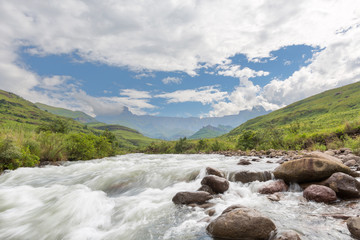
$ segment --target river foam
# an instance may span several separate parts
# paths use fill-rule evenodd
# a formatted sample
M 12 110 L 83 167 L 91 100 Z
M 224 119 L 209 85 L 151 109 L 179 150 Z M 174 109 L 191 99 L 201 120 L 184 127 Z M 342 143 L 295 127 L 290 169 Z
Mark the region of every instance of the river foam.
M 277 166 L 276 159 L 263 159 L 259 162 L 253 161 L 251 165 L 241 166 L 236 164 L 241 158 L 252 159 L 244 157 L 227 157 L 220 155 L 155 155 L 132 154 L 96 160 L 73 162 L 69 162 L 62 166 L 49 166 L 42 168 L 22 168 L 0 175 L 0 239 L 28 239 L 32 240 L 49 239 L 110 239 L 132 240 L 165 239 L 186 239 L 207 240 L 212 238 L 208 236 L 205 229 L 208 223 L 203 220 L 208 217 L 203 209 L 174 205 L 171 200 L 178 191 L 193 191 L 199 188 L 201 180 L 205 175 L 205 167 L 213 167 L 228 173 L 245 170 L 259 171 L 272 170 Z M 328 205 L 305 201 L 298 187 L 293 186 L 291 191 L 284 194 L 279 202 L 272 202 L 264 195 L 258 194 L 257 190 L 265 183 L 257 182 L 245 184 L 231 181 L 229 190 L 218 198 L 211 200 L 217 213 L 211 218 L 216 218 L 225 208 L 233 204 L 239 204 L 255 208 L 273 220 L 279 230 L 293 229 L 301 234 L 303 239 L 351 239 L 345 225 L 344 221 L 323 215 L 331 213 L 352 214 L 359 209 L 358 201 Z

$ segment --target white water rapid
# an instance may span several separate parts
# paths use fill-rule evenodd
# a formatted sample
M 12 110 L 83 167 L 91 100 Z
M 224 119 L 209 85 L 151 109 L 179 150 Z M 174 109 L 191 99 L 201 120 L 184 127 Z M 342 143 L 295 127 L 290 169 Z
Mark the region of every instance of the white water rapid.
M 88 240 L 92 239 L 121 240 L 141 240 L 160 239 L 189 240 L 208 240 L 212 239 L 206 232 L 207 223 L 202 220 L 207 217 L 203 209 L 174 205 L 171 200 L 178 191 L 194 191 L 198 189 L 206 167 L 213 167 L 227 173 L 244 170 L 264 171 L 273 169 L 278 166 L 276 158 L 270 159 L 265 158 L 246 166 L 236 165 L 239 160 L 247 157 L 227 157 L 220 155 L 155 155 L 131 154 L 97 160 L 73 162 L 68 162 L 62 166 L 48 166 L 41 168 L 22 168 L 2 174 L 0 178 L 0 239 L 13 240 L 46 240 L 50 239 L 69 240 Z M 359 201 L 345 201 L 330 205 L 304 201 L 302 194 L 296 186 L 292 186 L 292 191 L 284 193 L 280 201 L 272 202 L 264 195 L 258 194 L 257 190 L 265 183 L 257 182 L 246 184 L 231 181 L 229 190 L 219 198 L 212 199 L 216 212 L 212 219 L 216 218 L 225 208 L 233 204 L 240 204 L 257 209 L 264 215 L 272 219 L 279 231 L 292 229 L 300 233 L 302 239 L 351 239 L 344 220 L 331 217 L 328 215 L 359 215 Z M 273 163 L 265 163 L 269 160 Z

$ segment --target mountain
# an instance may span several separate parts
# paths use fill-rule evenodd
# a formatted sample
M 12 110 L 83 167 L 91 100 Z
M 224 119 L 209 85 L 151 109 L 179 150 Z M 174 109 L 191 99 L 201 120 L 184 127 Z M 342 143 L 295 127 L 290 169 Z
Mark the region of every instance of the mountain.
M 202 128 L 194 134 L 191 136 L 187 138 L 190 139 L 199 139 L 212 138 L 220 136 L 227 133 L 231 130 L 233 129 L 233 127 L 220 125 L 218 127 L 210 126 L 212 125 L 208 125 Z
M 168 140 L 174 140 L 182 137 L 186 137 L 190 136 L 203 127 L 209 125 L 215 126 L 222 125 L 235 127 L 250 119 L 267 113 L 269 113 L 262 108 L 255 108 L 251 110 L 242 111 L 237 115 L 233 115 L 221 117 L 198 118 L 194 117 L 185 118 L 175 117 L 163 117 L 144 115 L 140 116 L 131 113 L 128 108 L 125 108 L 121 114 L 114 116 L 96 116 L 96 120 L 110 124 L 118 124 L 132 128 L 137 130 L 146 136 L 153 138 Z
M 360 119 L 360 82 L 355 83 L 338 88 L 330 90 L 324 92 L 294 103 L 283 108 L 272 112 L 266 115 L 257 117 L 248 121 L 229 132 L 226 136 L 230 137 L 242 134 L 244 131 L 248 130 L 259 131 L 263 129 L 275 129 L 296 134 L 311 134 L 313 135 L 325 133 L 338 133 L 344 130 L 344 124 L 351 128 L 351 124 L 359 125 Z M 360 125 L 358 129 L 360 133 Z
M 80 111 L 74 111 L 62 108 L 55 107 L 40 103 L 35 103 L 36 106 L 42 110 L 61 116 L 74 119 L 75 120 L 82 123 L 87 123 L 98 122 L 96 119 Z

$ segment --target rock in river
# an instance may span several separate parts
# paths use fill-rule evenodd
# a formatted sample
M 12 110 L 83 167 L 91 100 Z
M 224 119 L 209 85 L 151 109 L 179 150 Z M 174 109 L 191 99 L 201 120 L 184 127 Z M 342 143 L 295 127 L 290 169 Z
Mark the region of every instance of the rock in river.
M 320 202 L 329 203 L 335 201 L 337 198 L 336 193 L 330 188 L 325 186 L 319 185 L 314 185 L 311 185 L 304 190 L 303 195 L 306 199 L 311 200 L 318 202 Z
M 360 217 L 352 217 L 347 220 L 347 226 L 350 232 L 355 239 L 360 239 Z
M 204 177 L 201 182 L 202 185 L 206 185 L 210 187 L 215 193 L 223 193 L 229 189 L 229 182 L 224 178 L 212 175 L 210 175 Z
M 288 187 L 286 183 L 282 180 L 277 180 L 265 184 L 264 186 L 259 189 L 259 193 L 264 194 L 272 194 L 278 192 L 287 191 L 288 189 Z
M 350 170 L 350 168 L 341 163 L 329 159 L 323 158 L 316 156 L 305 156 L 303 158 L 286 162 L 281 165 L 275 169 L 273 173 L 275 178 L 282 179 L 287 182 L 297 182 L 297 183 L 321 181 L 329 177 L 334 173 L 339 172 L 343 172 L 351 175 L 355 173 Z
M 222 171 L 209 167 L 207 167 L 206 170 L 206 174 L 209 175 L 214 175 L 220 177 L 224 177 L 225 175 Z
M 242 171 L 240 172 L 236 172 L 234 175 L 234 179 L 235 181 L 239 181 L 243 183 L 247 183 L 255 181 L 259 181 L 262 182 L 266 181 L 271 180 L 272 177 L 270 172 L 268 171 L 260 172 Z
M 198 191 L 194 192 L 179 192 L 173 197 L 172 201 L 176 204 L 190 204 L 194 203 L 201 204 L 205 203 L 206 201 L 212 199 L 212 197 L 210 193 L 202 191 Z
M 216 238 L 227 239 L 257 239 L 259 240 L 264 239 L 269 239 L 271 234 L 276 228 L 275 224 L 268 218 L 264 216 L 256 210 L 244 207 L 238 207 L 240 208 L 235 208 L 229 211 L 225 211 L 217 218 L 208 225 L 207 230 L 212 236 Z
M 329 187 L 334 190 L 339 197 L 346 198 L 359 198 L 360 196 L 360 182 L 359 182 L 353 177 L 344 173 L 339 172 L 333 174 L 327 179 L 323 182 L 321 183 L 324 185 Z

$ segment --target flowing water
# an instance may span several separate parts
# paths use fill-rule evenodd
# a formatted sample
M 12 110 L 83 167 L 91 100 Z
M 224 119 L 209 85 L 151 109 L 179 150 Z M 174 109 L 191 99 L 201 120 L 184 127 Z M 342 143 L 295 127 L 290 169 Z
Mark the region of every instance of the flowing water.
M 209 166 L 228 173 L 244 170 L 252 170 L 257 171 L 272 170 L 277 166 L 276 159 L 264 159 L 246 166 L 236 165 L 239 160 L 247 157 L 227 157 L 220 155 L 155 155 L 132 154 L 90 161 L 68 162 L 62 166 L 49 166 L 42 168 L 22 168 L 0 175 L 0 239 L 39 240 L 44 239 L 72 239 L 76 240 L 89 239 L 150 240 L 148 239 L 205 240 L 213 239 L 206 233 L 207 222 L 203 220 L 208 217 L 203 209 L 174 205 L 171 200 L 178 191 L 193 191 L 199 188 L 201 180 L 205 174 L 205 168 Z M 216 218 L 225 208 L 233 204 L 240 204 L 256 209 L 273 220 L 279 231 L 292 229 L 300 233 L 302 239 L 351 239 L 344 220 L 332 218 L 328 215 L 358 215 L 360 206 L 358 201 L 345 201 L 330 205 L 304 201 L 299 186 L 291 186 L 291 191 L 283 194 L 280 201 L 272 202 L 264 195 L 258 194 L 257 190 L 265 183 L 257 182 L 246 184 L 231 182 L 229 190 L 218 198 L 212 200 L 216 212 L 212 219 Z M 273 163 L 265 163 L 269 160 Z

